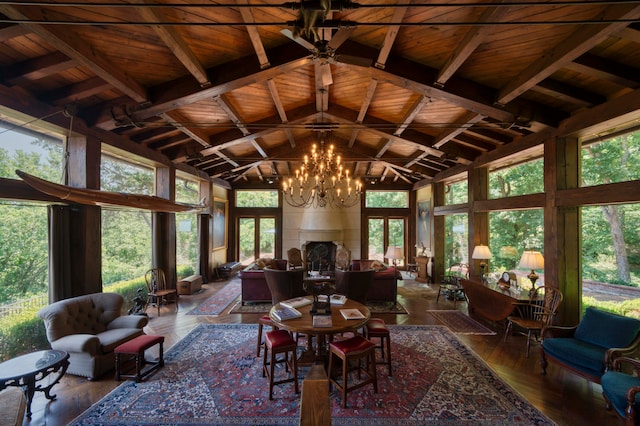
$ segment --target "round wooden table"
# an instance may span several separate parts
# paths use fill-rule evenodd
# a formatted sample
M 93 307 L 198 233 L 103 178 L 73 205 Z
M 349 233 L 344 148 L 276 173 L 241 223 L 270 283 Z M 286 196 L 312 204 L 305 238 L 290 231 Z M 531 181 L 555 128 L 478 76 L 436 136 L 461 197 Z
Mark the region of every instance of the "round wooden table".
M 27 418 L 32 418 L 31 405 L 35 391 L 43 391 L 47 399 L 53 400 L 57 396 L 50 393 L 53 386 L 58 383 L 65 373 L 69 364 L 69 353 L 58 350 L 44 350 L 23 355 L 6 361 L 0 364 L 0 391 L 8 386 L 15 386 L 22 387 L 25 391 L 27 402 Z M 58 373 L 55 377 L 42 386 L 36 383 L 53 373 Z
M 324 358 L 326 354 L 326 337 L 341 333 L 354 331 L 364 326 L 369 320 L 371 316 L 370 310 L 364 304 L 348 299 L 343 305 L 331 304 L 331 313 L 332 323 L 331 327 L 313 327 L 313 316 L 310 312 L 312 308 L 312 304 L 296 308 L 302 315 L 300 318 L 289 319 L 282 321 L 278 320 L 273 314 L 273 311 L 278 308 L 278 305 L 273 306 L 270 311 L 269 315 L 272 321 L 277 328 L 296 333 L 301 333 L 307 335 L 307 343 L 305 353 L 300 357 L 299 364 L 313 364 L 316 360 Z M 362 313 L 364 318 L 356 319 L 345 319 L 341 313 L 341 309 L 356 309 Z M 307 297 L 312 300 L 312 295 Z

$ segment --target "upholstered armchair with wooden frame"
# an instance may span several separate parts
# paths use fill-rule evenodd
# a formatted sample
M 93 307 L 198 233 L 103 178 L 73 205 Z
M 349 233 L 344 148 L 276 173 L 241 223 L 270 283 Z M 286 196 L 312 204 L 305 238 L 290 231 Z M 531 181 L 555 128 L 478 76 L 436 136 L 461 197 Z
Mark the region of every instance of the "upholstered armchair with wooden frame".
M 612 367 L 613 359 L 622 356 L 631 357 L 640 353 L 640 320 L 633 318 L 621 316 L 592 307 L 588 307 L 582 319 L 578 325 L 569 327 L 561 326 L 547 326 L 542 329 L 541 336 L 542 340 L 540 365 L 542 369 L 542 374 L 546 373 L 549 360 L 595 383 L 600 383 L 602 375 Z
M 606 409 L 610 411 L 612 407 L 616 413 L 623 421 L 625 426 L 636 426 L 640 420 L 638 413 L 640 406 L 640 373 L 640 360 L 628 357 L 618 357 L 613 360 L 612 369 L 606 372 L 601 378 L 601 382 Z M 631 367 L 631 372 L 625 372 L 621 371 L 623 367 Z
M 514 302 L 514 315 L 507 316 L 507 325 L 504 338 L 505 343 L 512 331 L 518 332 L 527 336 L 526 354 L 526 358 L 529 358 L 530 347 L 532 336 L 537 340 L 543 327 L 552 325 L 554 319 L 558 308 L 563 299 L 563 294 L 559 289 L 547 286 L 536 287 L 531 293 L 529 302 Z

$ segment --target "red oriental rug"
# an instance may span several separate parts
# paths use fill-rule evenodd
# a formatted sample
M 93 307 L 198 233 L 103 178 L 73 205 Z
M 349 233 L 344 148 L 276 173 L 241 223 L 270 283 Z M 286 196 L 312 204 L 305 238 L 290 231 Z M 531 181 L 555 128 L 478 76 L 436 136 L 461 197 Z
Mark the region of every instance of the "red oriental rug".
M 238 425 L 242 424 L 281 425 L 298 425 L 300 394 L 295 394 L 291 383 L 275 386 L 273 401 L 268 400 L 268 381 L 261 375 L 262 359 L 255 356 L 256 325 L 238 324 L 201 324 L 166 353 L 164 367 L 141 383 L 126 381 L 70 423 L 77 425 Z M 456 425 L 463 424 L 486 425 L 553 425 L 551 421 L 502 380 L 476 355 L 443 326 L 390 326 L 394 375 L 388 377 L 383 366 L 379 367 L 378 394 L 369 385 L 349 393 L 348 407 L 343 410 L 339 392 L 331 392 L 332 425 Z M 303 377 L 309 368 L 299 368 Z
M 204 301 L 194 309 L 187 314 L 189 315 L 219 315 L 240 295 L 241 289 L 241 282 L 239 278 L 234 278 L 226 285 Z

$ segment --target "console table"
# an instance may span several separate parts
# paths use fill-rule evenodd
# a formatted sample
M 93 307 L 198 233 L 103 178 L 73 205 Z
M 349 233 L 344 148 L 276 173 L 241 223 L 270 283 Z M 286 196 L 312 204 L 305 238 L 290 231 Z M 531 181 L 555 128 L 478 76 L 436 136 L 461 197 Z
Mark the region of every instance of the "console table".
M 461 279 L 461 284 L 469 300 L 468 307 L 469 314 L 477 314 L 489 320 L 496 321 L 500 321 L 505 319 L 514 311 L 514 302 L 529 302 L 529 295 L 527 290 L 503 289 L 496 284 L 488 283 L 483 283 L 478 280 Z

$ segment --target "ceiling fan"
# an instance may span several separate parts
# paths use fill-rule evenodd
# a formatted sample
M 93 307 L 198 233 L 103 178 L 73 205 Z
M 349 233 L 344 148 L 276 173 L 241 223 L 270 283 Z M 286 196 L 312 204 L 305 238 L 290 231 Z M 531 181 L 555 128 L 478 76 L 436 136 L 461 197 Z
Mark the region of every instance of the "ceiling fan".
M 341 63 L 365 67 L 369 67 L 372 62 L 370 59 L 351 55 L 337 54 L 336 50 L 348 39 L 355 28 L 353 27 L 340 28 L 329 40 L 320 39 L 313 43 L 302 37 L 296 37 L 290 29 L 282 29 L 281 33 L 308 50 L 313 54 L 313 58 L 320 62 L 321 80 L 323 85 L 327 86 L 333 83 L 330 65 L 332 63 Z

